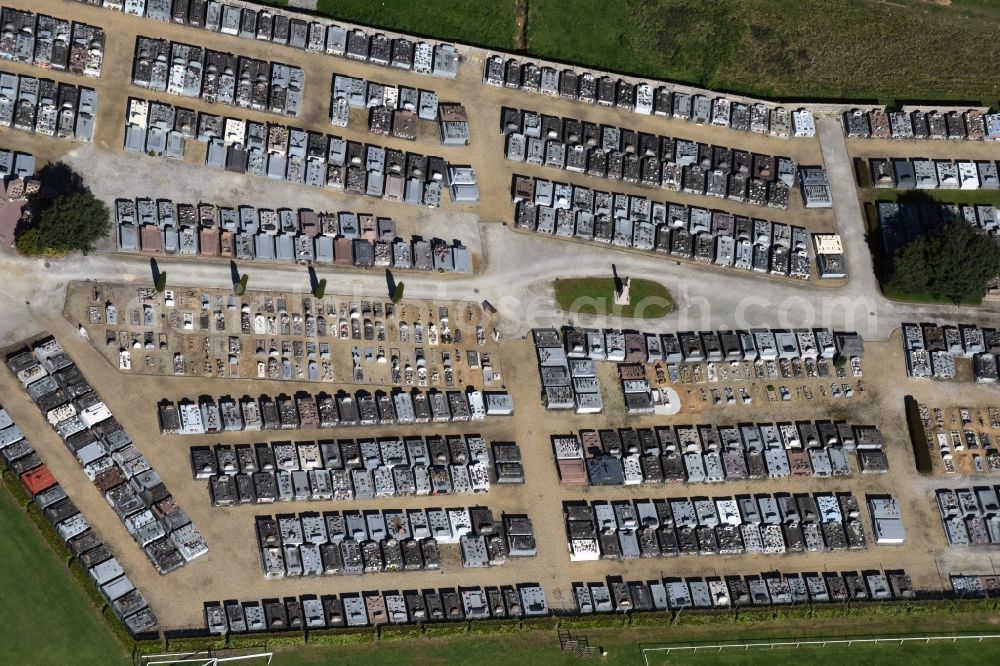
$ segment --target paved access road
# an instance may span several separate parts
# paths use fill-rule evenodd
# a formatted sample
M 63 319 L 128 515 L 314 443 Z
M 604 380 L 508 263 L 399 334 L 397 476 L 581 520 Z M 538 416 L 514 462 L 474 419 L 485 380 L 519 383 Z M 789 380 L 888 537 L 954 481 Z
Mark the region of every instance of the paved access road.
M 843 288 L 823 288 L 812 283 L 771 280 L 755 275 L 715 269 L 629 253 L 618 253 L 581 243 L 565 242 L 517 232 L 495 223 L 481 223 L 486 264 L 480 274 L 458 279 L 410 274 L 398 277 L 406 282 L 406 297 L 427 297 L 491 301 L 503 314 L 506 334 L 524 334 L 531 326 L 564 323 L 566 315 L 553 309 L 552 282 L 555 278 L 609 274 L 614 262 L 621 274 L 657 280 L 668 286 L 678 303 L 675 312 L 662 320 L 644 322 L 643 327 L 654 331 L 759 326 L 829 326 L 860 331 L 867 339 L 883 339 L 903 321 L 930 319 L 980 321 L 989 315 L 973 308 L 899 303 L 882 298 L 872 278 L 855 274 Z M 0 254 L 0 273 L 6 277 L 0 296 L 0 308 L 7 314 L 0 323 L 0 338 L 8 340 L 25 336 L 25 326 L 30 326 L 32 308 L 55 313 L 62 309 L 65 285 L 71 280 L 152 281 L 148 257 L 117 255 L 76 256 L 47 262 L 17 257 L 6 251 Z M 228 262 L 173 258 L 159 260 L 160 269 L 168 273 L 170 284 L 216 287 L 232 284 Z M 255 288 L 309 289 L 308 274 L 304 267 L 241 264 Z M 329 280 L 328 293 L 376 295 L 386 293 L 386 278 L 382 271 L 319 271 Z M 848 247 L 846 251 L 868 251 L 863 247 Z

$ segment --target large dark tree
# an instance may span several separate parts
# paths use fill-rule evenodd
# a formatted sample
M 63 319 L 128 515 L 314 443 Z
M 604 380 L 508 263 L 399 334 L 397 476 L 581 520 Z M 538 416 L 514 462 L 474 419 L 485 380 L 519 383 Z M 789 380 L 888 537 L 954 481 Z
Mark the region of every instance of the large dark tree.
M 42 210 L 37 228 L 38 232 L 38 251 L 43 252 L 64 253 L 76 251 L 87 252 L 92 251 L 96 242 L 108 234 L 111 220 L 109 211 L 105 204 L 88 192 L 78 192 L 56 198 L 49 206 Z
M 109 233 L 111 226 L 111 218 L 108 208 L 89 191 L 81 176 L 64 162 L 49 163 L 39 171 L 37 177 L 41 184 L 40 192 L 34 197 L 35 216 L 30 223 L 19 227 L 16 233 L 16 247 L 25 254 L 59 255 L 76 251 L 91 252 L 97 243 Z
M 886 285 L 895 292 L 905 296 L 929 295 L 937 299 L 948 300 L 957 303 L 981 298 L 985 294 L 989 282 L 1000 274 L 1000 247 L 993 237 L 978 232 L 970 225 L 959 222 L 944 225 L 933 234 L 916 238 L 895 253 Z

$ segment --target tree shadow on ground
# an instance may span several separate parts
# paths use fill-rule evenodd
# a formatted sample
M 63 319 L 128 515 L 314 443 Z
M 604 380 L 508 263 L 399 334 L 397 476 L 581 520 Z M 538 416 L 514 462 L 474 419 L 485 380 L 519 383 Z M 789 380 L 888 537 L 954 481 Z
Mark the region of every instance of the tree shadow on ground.
M 82 176 L 65 163 L 60 161 L 48 164 L 38 171 L 37 177 L 41 184 L 41 194 L 43 199 L 50 201 L 61 196 L 89 192 L 89 190 L 84 183 Z
M 879 223 L 877 208 L 879 202 L 867 202 L 864 206 L 867 221 L 865 239 L 871 253 L 877 279 L 883 283 L 892 276 L 894 255 L 902 250 L 914 239 L 906 240 L 901 214 L 893 231 L 903 237 L 902 242 L 897 245 L 891 254 L 887 249 L 885 243 L 885 232 Z M 925 206 L 932 206 L 936 212 L 938 204 L 923 190 L 915 189 L 897 192 L 895 202 L 901 206 L 910 205 L 922 211 Z M 940 215 L 930 216 L 925 215 L 926 219 L 922 223 L 923 235 L 929 235 L 939 231 L 942 223 Z

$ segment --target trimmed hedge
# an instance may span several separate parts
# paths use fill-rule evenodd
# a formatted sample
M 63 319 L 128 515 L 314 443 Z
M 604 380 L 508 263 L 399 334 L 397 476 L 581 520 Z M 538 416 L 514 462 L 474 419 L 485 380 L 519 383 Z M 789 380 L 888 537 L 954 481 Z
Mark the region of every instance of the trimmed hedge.
M 674 615 L 668 611 L 655 610 L 657 611 L 635 613 L 627 617 L 626 625 L 636 627 L 669 626 L 674 622 Z
M 442 637 L 459 635 L 468 633 L 468 622 L 444 622 L 440 623 L 426 624 L 424 634 L 429 637 Z
M 767 622 L 772 620 L 774 616 L 773 611 L 769 608 L 740 608 L 735 615 L 735 621 L 738 623 L 748 623 Z
M 52 549 L 58 558 L 64 563 L 68 563 L 73 557 L 71 551 L 55 529 L 48 521 L 34 502 L 33 498 L 20 481 L 8 468 L 4 467 L 2 471 L 3 483 L 12 496 L 16 503 L 28 516 L 32 523 L 36 526 L 44 540 Z
M 72 553 L 69 548 L 52 525 L 48 521 L 33 502 L 26 507 L 25 512 L 38 529 L 41 535 L 57 557 L 65 564 L 69 562 L 73 557 Z
M 920 474 L 927 475 L 933 473 L 933 466 L 926 438 L 926 432 L 919 411 L 919 404 L 912 395 L 906 395 L 904 399 L 904 407 L 916 468 Z
M 378 640 L 387 642 L 419 638 L 422 634 L 422 627 L 419 625 L 383 625 L 378 628 Z
M 677 625 L 693 626 L 698 625 L 723 624 L 729 624 L 733 623 L 735 614 L 731 612 L 719 611 L 714 612 L 710 610 L 684 610 L 675 614 L 673 623 Z
M 538 629 L 556 629 L 559 625 L 558 618 L 551 616 L 546 617 L 538 617 L 524 618 L 521 622 L 523 630 L 528 631 Z
M 510 619 L 500 619 L 476 621 L 470 624 L 469 629 L 469 634 L 492 634 L 503 635 L 517 633 L 521 632 L 523 627 L 518 619 L 514 618 Z
M 135 655 L 154 654 L 163 653 L 166 649 L 165 641 L 161 639 L 148 639 L 150 640 L 136 641 L 132 653 Z
M 2 474 L 3 480 L 5 485 L 19 506 L 23 508 L 29 505 L 34 500 L 21 483 L 19 479 L 8 468 L 4 467 Z
M 194 652 L 210 650 L 218 650 L 226 648 L 226 640 L 224 636 L 212 635 L 212 636 L 167 638 L 167 650 L 174 652 Z
M 263 649 L 267 647 L 267 643 L 259 634 L 251 633 L 239 633 L 228 635 L 228 647 L 231 649 L 245 649 L 256 648 Z
M 308 634 L 306 643 L 312 645 L 329 645 L 333 646 L 340 645 L 362 644 L 375 642 L 377 638 L 377 633 L 372 629 L 326 629 L 328 630 L 310 631 Z
M 877 209 L 874 203 L 869 201 L 864 202 L 864 210 L 866 223 L 866 228 L 871 233 L 877 233 L 881 235 L 881 230 L 878 223 L 878 218 Z
M 859 188 L 872 188 L 873 186 L 869 167 L 866 161 L 863 158 L 857 157 L 854 160 L 854 168 L 856 176 L 856 183 Z
M 573 629 L 610 628 L 622 627 L 629 625 L 629 616 L 625 614 L 614 614 L 596 613 L 594 614 L 562 617 L 558 620 L 560 628 Z
M 840 604 L 834 604 L 813 606 L 811 617 L 815 619 L 824 619 L 841 618 L 846 615 L 847 608 Z
M 102 613 L 107 604 L 105 599 L 93 581 L 78 560 L 73 560 L 68 567 L 71 574 L 82 587 L 91 601 L 98 610 Z
M 106 606 L 101 613 L 112 632 L 123 646 L 129 651 L 132 652 L 135 646 L 135 642 L 122 621 L 119 619 L 110 606 Z
M 286 632 L 277 632 L 258 634 L 253 637 L 259 641 L 263 641 L 267 648 L 302 646 L 306 643 L 306 636 L 304 632 L 300 631 L 290 631 Z

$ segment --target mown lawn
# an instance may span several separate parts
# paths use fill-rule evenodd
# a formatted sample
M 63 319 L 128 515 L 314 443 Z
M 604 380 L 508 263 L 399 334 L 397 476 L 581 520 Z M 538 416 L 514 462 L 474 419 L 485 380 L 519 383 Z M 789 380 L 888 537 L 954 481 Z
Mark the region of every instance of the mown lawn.
M 3 564 L 3 574 L 0 579 L 0 626 L 4 637 L 1 662 L 8 664 L 40 665 L 63 664 L 106 666 L 129 663 L 123 650 L 84 592 L 40 536 L 35 527 L 15 504 L 7 490 L 0 486 L 0 525 L 2 529 L 0 540 L 0 560 Z
M 351 22 L 420 35 L 509 50 L 514 48 L 516 31 L 516 0 L 318 0 L 317 11 L 329 16 Z
M 574 278 L 556 280 L 554 285 L 556 302 L 561 309 L 571 313 L 646 319 L 660 318 L 672 311 L 673 303 L 670 293 L 664 286 L 648 280 L 632 279 L 630 290 L 630 304 L 618 307 L 614 302 L 615 287 L 614 278 Z
M 897 301 L 925 304 L 956 305 L 953 301 L 945 299 L 937 298 L 929 294 L 923 293 L 900 293 L 880 282 L 880 286 L 883 294 L 886 298 Z M 970 298 L 962 301 L 958 305 L 969 306 L 978 306 L 982 304 L 982 298 Z
M 1000 23 L 1000 3 L 990 0 L 954 0 L 948 4 L 922 0 L 897 0 L 891 3 L 864 0 L 729 0 L 720 3 L 701 0 L 528 0 L 527 52 L 531 55 L 597 68 L 779 99 L 818 98 L 893 101 L 899 100 L 976 101 L 994 105 L 1000 97 L 1000 82 L 995 65 L 1000 59 L 1000 41 L 995 38 Z M 517 31 L 517 0 L 319 0 L 318 11 L 338 19 L 501 49 L 514 49 Z
M 603 2 L 599 0 L 573 0 L 569 3 L 552 0 L 531 0 L 529 4 L 528 49 L 533 55 L 610 70 L 704 85 L 717 65 L 728 58 L 722 53 L 733 45 L 722 39 L 731 12 L 726 3 L 665 0 Z
M 974 100 L 995 102 L 1000 94 L 995 64 L 1000 56 L 1000 43 L 994 38 L 1000 18 L 1000 3 L 971 0 L 953 2 L 948 6 L 916 0 L 888 3 L 853 0 L 732 0 L 723 3 L 698 0 L 626 0 L 610 3 L 593 0 L 530 0 L 527 44 L 531 53 L 576 63 L 775 98 Z

